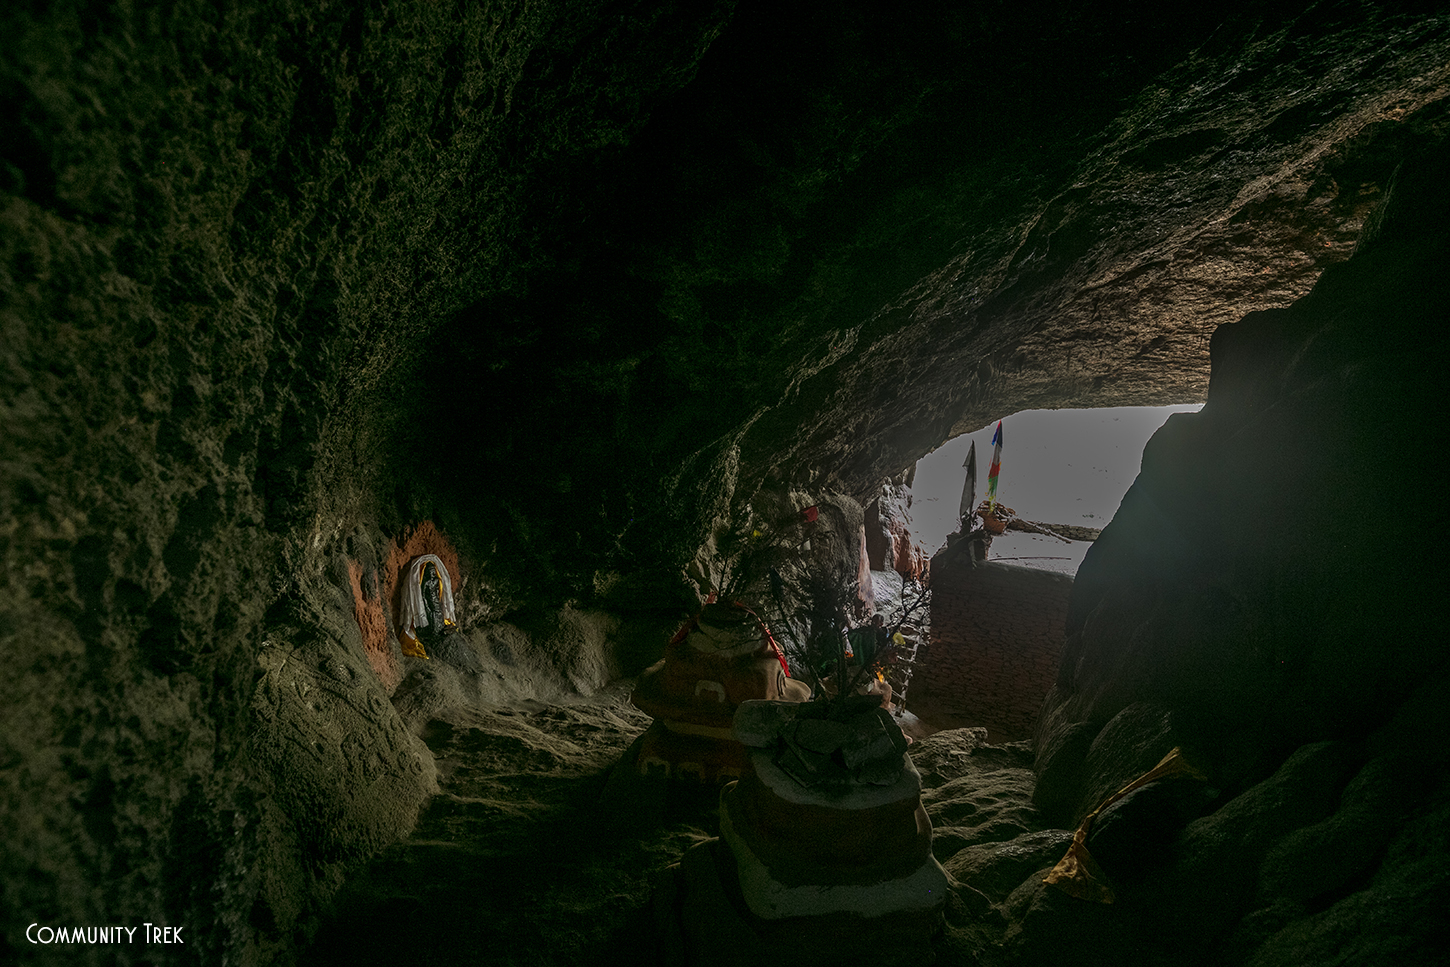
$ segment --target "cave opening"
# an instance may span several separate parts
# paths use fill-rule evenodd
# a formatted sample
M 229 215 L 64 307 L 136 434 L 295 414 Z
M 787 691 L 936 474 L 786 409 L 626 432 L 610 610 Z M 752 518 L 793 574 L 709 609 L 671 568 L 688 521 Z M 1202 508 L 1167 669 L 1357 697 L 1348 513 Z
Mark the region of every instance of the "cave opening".
M 1172 414 L 1198 412 L 1202 403 L 1077 409 L 1024 410 L 1001 419 L 1012 444 L 1004 450 L 999 498 L 1026 520 L 1100 530 L 1108 524 L 1140 469 L 1142 451 L 1149 438 Z M 943 442 L 917 461 L 912 480 L 911 522 L 914 537 L 931 556 L 944 547 L 947 536 L 958 528 L 965 457 L 973 444 L 979 457 L 976 492 L 979 501 L 985 495 L 995 422 Z M 991 555 L 1073 575 L 1081 563 L 1089 542 L 1077 539 L 1068 545 L 1042 534 L 1007 533 L 993 539 Z

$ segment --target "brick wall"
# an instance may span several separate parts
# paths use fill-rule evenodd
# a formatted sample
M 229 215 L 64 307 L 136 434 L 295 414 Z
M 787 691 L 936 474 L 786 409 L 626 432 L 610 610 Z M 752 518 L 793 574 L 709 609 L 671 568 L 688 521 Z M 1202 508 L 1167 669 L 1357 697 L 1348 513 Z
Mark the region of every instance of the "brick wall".
M 1029 738 L 1046 694 L 1056 680 L 1064 643 L 1066 615 L 1073 581 L 1068 575 L 991 561 L 972 568 L 963 553 L 949 565 L 932 563 L 931 641 L 913 676 L 908 707 L 926 722 L 939 728 L 985 726 L 992 742 Z

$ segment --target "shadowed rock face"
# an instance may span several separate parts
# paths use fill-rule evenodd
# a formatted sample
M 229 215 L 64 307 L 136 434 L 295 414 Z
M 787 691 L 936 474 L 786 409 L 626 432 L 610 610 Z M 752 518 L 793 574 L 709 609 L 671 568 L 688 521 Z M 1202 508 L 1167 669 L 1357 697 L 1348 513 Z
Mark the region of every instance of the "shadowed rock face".
M 1262 435 L 1306 456 L 1274 479 L 1237 530 L 1204 482 L 1144 484 L 1132 501 L 1185 506 L 1193 528 L 1126 521 L 1092 553 L 1115 564 L 1070 623 L 1076 646 L 1153 679 L 1141 689 L 1102 670 L 1064 668 L 1064 748 L 1132 704 L 1184 708 L 1185 729 L 1210 730 L 1222 695 L 1286 696 L 1252 723 L 1281 744 L 1312 738 L 1318 724 L 1363 732 L 1429 648 L 1402 626 L 1409 666 L 1380 666 L 1364 648 L 1386 615 L 1415 613 L 1426 575 L 1388 562 L 1353 597 L 1321 590 L 1351 572 L 1356 541 L 1308 526 L 1347 507 L 1326 495 L 1298 416 L 1338 405 L 1347 416 L 1310 440 L 1324 450 L 1373 436 L 1382 386 L 1406 386 L 1392 401 L 1433 424 L 1423 332 L 1434 299 L 1380 313 L 1359 286 L 1420 285 L 1387 246 L 1338 278 L 1360 322 L 1309 344 L 1287 306 L 1348 253 L 1399 161 L 1445 139 L 1450 23 L 1441 11 L 1392 12 L 1342 3 L 1268 16 L 1249 4 L 1186 13 L 1115 2 L 982 10 L 930 3 L 888 13 L 867 4 L 593 4 L 277 3 L 7 6 L 0 16 L 0 98 L 8 123 L 0 154 L 0 618 L 8 674 L 0 676 L 4 945 L 29 921 L 209 923 L 187 955 L 283 958 L 347 863 L 405 829 L 433 780 L 398 716 L 366 711 L 388 693 L 369 673 L 346 562 L 382 560 L 405 527 L 432 518 L 454 543 L 471 580 L 458 592 L 465 621 L 555 628 L 561 603 L 622 611 L 569 638 L 648 664 L 648 648 L 609 627 L 654 635 L 690 597 L 678 574 L 710 531 L 769 482 L 863 497 L 950 434 L 1022 407 L 1180 402 L 1204 398 L 1214 326 L 1269 309 L 1212 344 L 1230 384 L 1316 377 L 1291 405 L 1265 389 Z M 1149 447 L 1147 480 L 1251 470 L 1230 410 L 1261 407 L 1255 390 L 1229 394 Z M 1167 640 L 1244 649 L 1244 663 L 1196 706 L 1177 690 L 1196 659 L 1161 665 Z M 1102 610 L 1130 640 L 1092 639 L 1095 609 L 1106 600 L 1181 602 L 1146 619 L 1127 605 Z M 448 692 L 517 695 L 559 675 L 511 673 L 500 657 L 497 679 Z M 310 760 L 288 743 L 328 706 L 375 735 L 329 721 Z M 1292 519 L 1293 567 L 1263 556 L 1255 541 Z M 1194 552 L 1154 579 L 1140 574 L 1165 545 L 1164 526 Z M 570 668 L 614 664 L 563 646 Z M 329 769 L 362 777 L 368 788 L 320 782 Z M 1282 615 L 1319 614 L 1313 633 Z M 290 786 L 295 763 L 320 763 Z M 327 692 L 312 710 L 302 684 Z M 1246 593 L 1272 588 L 1273 609 Z
M 1447 520 L 1440 486 L 1447 343 L 1443 324 L 1450 304 L 1444 224 L 1450 213 L 1450 153 L 1444 149 L 1407 163 L 1351 261 L 1325 272 L 1310 295 L 1285 309 L 1256 313 L 1215 333 L 1209 401 L 1199 413 L 1174 416 L 1148 443 L 1140 476 L 1079 570 L 1070 607 L 1063 667 L 1038 721 L 1035 802 L 1047 824 L 1073 825 L 1175 746 L 1200 765 L 1218 802 L 1176 818 L 1166 803 L 1119 815 L 1116 831 L 1101 837 L 1105 870 L 1130 884 L 1121 905 L 1129 914 L 1090 943 L 1105 951 L 1128 941 L 1122 922 L 1173 923 L 1149 944 L 1192 949 L 1225 963 L 1288 964 L 1348 955 L 1376 962 L 1391 946 L 1424 958 L 1444 939 L 1420 914 L 1444 895 L 1445 877 L 1424 868 L 1424 829 L 1445 822 L 1446 657 L 1432 604 L 1448 576 L 1438 541 Z M 1153 832 L 1168 819 L 1170 835 Z
M 1213 382 L 1202 412 L 1176 415 L 1148 442 L 1140 475 L 1113 521 L 1090 550 L 1074 585 L 1063 666 L 1039 729 L 1039 747 L 1055 747 L 1064 732 L 1088 723 L 1099 728 L 1136 702 L 1173 709 L 1177 738 L 1215 751 L 1225 770 L 1251 772 L 1248 759 L 1327 737 L 1357 737 L 1389 720 L 1397 706 L 1444 661 L 1428 606 L 1445 571 L 1435 548 L 1447 514 L 1435 482 L 1446 430 L 1434 415 L 1443 408 L 1446 294 L 1442 218 L 1450 209 L 1440 187 L 1448 156 L 1442 152 L 1406 165 L 1382 216 L 1351 261 L 1326 273 L 1310 296 L 1285 309 L 1255 313 L 1214 335 Z M 1049 753 L 1043 767 L 1062 768 Z

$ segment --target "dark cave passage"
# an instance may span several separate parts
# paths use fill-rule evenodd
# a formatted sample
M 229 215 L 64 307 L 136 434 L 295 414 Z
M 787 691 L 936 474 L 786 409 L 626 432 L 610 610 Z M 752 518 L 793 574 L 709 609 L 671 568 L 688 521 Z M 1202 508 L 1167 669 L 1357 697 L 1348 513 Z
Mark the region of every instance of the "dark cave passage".
M 1326 0 L 1166 7 L 1125 0 L 1033 4 L 580 0 L 341 3 L 55 0 L 0 7 L 0 451 L 0 961 L 26 964 L 619 963 L 673 967 L 916 962 L 1011 967 L 1057 962 L 1224 967 L 1433 962 L 1442 952 L 1450 860 L 1442 597 L 1450 256 L 1450 14 L 1434 5 Z M 922 724 L 908 749 L 865 675 L 881 647 L 869 614 L 928 564 L 905 522 L 911 468 L 942 442 L 1023 410 L 1171 405 L 1207 401 L 1151 436 L 1137 475 L 1069 582 L 1004 561 L 939 563 L 932 634 L 905 699 Z M 693 677 L 673 711 L 713 701 L 699 721 L 647 717 L 626 699 L 713 595 L 798 617 L 813 580 L 831 600 L 788 658 L 749 638 L 741 667 Z M 629 765 L 636 737 L 673 725 L 693 742 L 736 742 L 734 789 L 656 781 Z M 411 565 L 430 553 L 447 572 L 454 610 L 425 643 L 402 610 Z M 145 925 L 185 942 L 39 943 L 25 931 Z M 1106 520 L 1049 514 L 1003 490 L 1024 519 L 1099 528 Z M 774 681 L 774 698 L 837 687 L 839 700 L 750 705 Z

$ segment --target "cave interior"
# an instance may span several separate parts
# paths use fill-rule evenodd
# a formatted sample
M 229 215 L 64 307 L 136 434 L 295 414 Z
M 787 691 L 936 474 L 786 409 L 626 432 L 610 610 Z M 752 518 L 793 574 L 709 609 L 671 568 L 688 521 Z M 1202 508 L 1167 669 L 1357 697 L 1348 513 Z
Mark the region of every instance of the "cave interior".
M 1061 632 L 1062 660 L 1020 740 L 945 729 L 912 748 L 951 891 L 942 923 L 911 956 L 948 964 L 1415 964 L 1444 956 L 1450 861 L 1445 650 L 1431 603 L 1443 593 L 1446 319 L 1450 304 L 1450 17 L 1439 4 L 1331 0 L 1162 7 L 1130 0 L 1004 4 L 624 0 L 6 4 L 0 51 L 0 549 L 0 777 L 0 959 L 20 963 L 811 963 L 898 962 L 845 929 L 814 952 L 684 916 L 665 885 L 680 853 L 711 836 L 712 791 L 599 812 L 613 764 L 650 720 L 627 703 L 628 686 L 718 582 L 719 541 L 753 513 L 821 508 L 820 556 L 851 549 L 870 501 L 946 440 L 1023 409 L 1204 403 L 1153 436 L 1137 480 L 1077 571 Z M 1178 747 L 1202 780 L 1150 784 L 1098 820 L 1091 847 L 1117 889 L 1116 903 L 1091 903 L 1042 883 L 1084 816 Z M 461 628 L 426 660 L 400 651 L 395 604 L 404 567 L 431 552 L 449 569 Z M 178 942 L 36 942 L 32 928 L 179 927 Z

